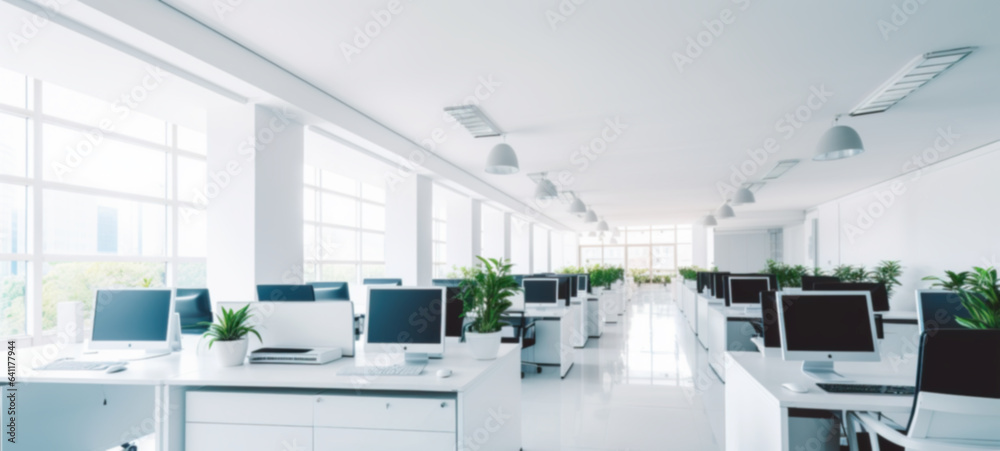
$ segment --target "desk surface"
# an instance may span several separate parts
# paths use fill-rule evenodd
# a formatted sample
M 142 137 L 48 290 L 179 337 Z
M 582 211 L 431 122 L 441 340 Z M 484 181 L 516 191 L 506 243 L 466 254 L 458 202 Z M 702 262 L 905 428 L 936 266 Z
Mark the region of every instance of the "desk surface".
M 401 363 L 401 356 L 367 355 L 361 351 L 356 358 L 345 358 L 324 365 L 250 364 L 228 368 L 219 367 L 199 336 L 184 336 L 184 351 L 165 356 L 128 362 L 128 369 L 118 373 L 109 374 L 102 371 L 37 371 L 31 368 L 62 357 L 80 358 L 83 344 L 68 345 L 58 349 L 50 347 L 25 348 L 19 351 L 18 381 L 33 383 L 63 383 L 141 385 L 159 385 L 266 387 L 418 391 L 437 392 L 461 392 L 469 387 L 498 361 L 518 352 L 520 346 L 513 344 L 502 344 L 496 360 L 485 361 L 475 360 L 465 345 L 447 341 L 444 359 L 431 359 L 420 376 L 338 376 L 337 372 L 342 368 L 356 365 Z M 444 368 L 452 370 L 452 377 L 438 378 L 435 371 Z
M 525 317 L 536 318 L 561 318 L 570 312 L 570 307 L 566 306 L 544 307 L 539 307 L 527 306 L 524 311 Z
M 815 381 L 801 372 L 801 362 L 783 360 L 780 355 L 772 356 L 765 356 L 759 352 L 727 352 L 727 359 L 731 359 L 731 365 L 727 371 L 727 376 L 738 370 L 748 375 L 782 407 L 838 410 L 909 411 L 913 404 L 913 396 L 854 394 L 828 394 L 815 385 Z M 835 367 L 837 372 L 859 384 L 894 385 L 914 385 L 916 377 L 916 360 L 898 362 L 836 362 Z M 801 394 L 791 392 L 783 388 L 782 384 L 791 382 L 806 385 L 811 388 L 809 392 Z

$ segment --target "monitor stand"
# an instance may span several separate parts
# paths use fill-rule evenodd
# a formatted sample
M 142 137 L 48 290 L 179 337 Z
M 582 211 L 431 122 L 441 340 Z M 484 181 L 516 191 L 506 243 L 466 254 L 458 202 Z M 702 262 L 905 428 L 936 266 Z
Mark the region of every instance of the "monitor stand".
M 802 364 L 802 372 L 812 378 L 821 382 L 834 382 L 839 383 L 850 382 L 850 380 L 841 375 L 834 370 L 834 362 L 826 361 L 804 361 Z
M 422 353 L 404 352 L 404 364 L 409 365 L 428 365 L 430 356 L 428 353 Z

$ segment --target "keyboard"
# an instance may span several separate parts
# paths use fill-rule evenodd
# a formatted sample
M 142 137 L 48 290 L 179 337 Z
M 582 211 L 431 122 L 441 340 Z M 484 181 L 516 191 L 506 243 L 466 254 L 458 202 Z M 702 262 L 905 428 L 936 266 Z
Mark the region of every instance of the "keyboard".
M 35 370 L 48 371 L 102 371 L 107 369 L 112 366 L 125 364 L 125 362 L 117 361 L 92 361 L 65 359 L 61 359 L 40 367 L 35 368 Z
M 424 365 L 391 365 L 389 366 L 360 366 L 346 367 L 338 371 L 337 375 L 344 376 L 416 376 L 422 373 Z
M 817 386 L 829 393 L 862 394 L 876 394 L 903 395 L 912 396 L 917 392 L 914 386 L 898 386 L 876 385 L 852 384 L 836 384 L 818 383 Z

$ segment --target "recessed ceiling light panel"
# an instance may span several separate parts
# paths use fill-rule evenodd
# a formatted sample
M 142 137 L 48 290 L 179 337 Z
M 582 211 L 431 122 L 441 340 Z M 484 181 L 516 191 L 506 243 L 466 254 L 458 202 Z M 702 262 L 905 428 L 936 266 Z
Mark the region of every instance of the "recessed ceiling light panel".
M 798 164 L 801 161 L 797 159 L 790 159 L 788 160 L 782 160 L 763 177 L 762 180 L 772 180 L 776 179 L 784 174 L 789 170 Z
M 850 116 L 857 116 L 884 112 L 916 90 L 959 62 L 974 51 L 976 47 L 965 47 L 954 49 L 932 52 L 921 55 L 910 62 L 850 112 Z
M 461 105 L 444 108 L 444 111 L 451 116 L 468 130 L 472 136 L 476 138 L 501 136 L 502 132 L 476 105 Z

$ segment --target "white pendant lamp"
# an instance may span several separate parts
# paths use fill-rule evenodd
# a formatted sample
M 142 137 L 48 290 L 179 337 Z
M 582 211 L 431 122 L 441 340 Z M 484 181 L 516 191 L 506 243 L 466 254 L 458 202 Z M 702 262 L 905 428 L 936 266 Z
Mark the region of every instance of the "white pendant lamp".
M 707 214 L 702 220 L 702 224 L 706 226 L 714 226 L 718 225 L 716 218 L 711 214 Z
M 485 172 L 492 174 L 503 175 L 507 175 L 517 173 L 519 169 L 518 159 L 514 150 L 511 146 L 505 143 L 499 143 L 492 148 L 487 158 Z
M 602 218 L 598 224 L 597 225 L 597 230 L 602 232 L 610 230 L 609 226 L 606 221 Z
M 575 214 L 586 214 L 587 208 L 583 202 L 579 198 L 574 195 L 573 201 L 571 202 L 569 212 Z
M 731 218 L 735 216 L 734 210 L 732 208 L 728 203 L 725 203 L 716 210 L 715 215 L 718 219 L 722 219 Z
M 743 187 L 738 189 L 734 194 L 732 198 L 729 203 L 731 205 L 736 206 L 753 203 L 755 202 L 755 197 L 753 193 L 747 188 Z
M 820 161 L 827 161 L 848 158 L 863 153 L 864 149 L 862 141 L 857 131 L 849 126 L 839 125 L 833 125 L 820 139 L 813 160 Z
M 584 222 L 587 223 L 593 223 L 598 221 L 597 215 L 596 214 L 593 210 L 592 208 L 588 208 L 588 209 L 585 215 Z
M 558 191 L 554 183 L 542 177 L 537 183 L 534 195 L 535 199 L 540 200 L 548 200 L 556 198 L 558 195 Z

